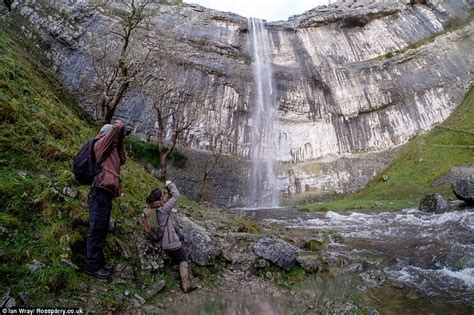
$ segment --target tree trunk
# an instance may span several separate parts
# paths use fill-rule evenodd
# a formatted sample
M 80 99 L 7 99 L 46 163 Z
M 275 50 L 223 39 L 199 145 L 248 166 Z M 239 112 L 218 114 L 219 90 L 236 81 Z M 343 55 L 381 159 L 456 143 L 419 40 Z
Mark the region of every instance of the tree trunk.
M 159 177 L 160 181 L 165 182 L 167 178 L 167 153 L 165 150 L 161 150 L 160 148 L 160 175 Z

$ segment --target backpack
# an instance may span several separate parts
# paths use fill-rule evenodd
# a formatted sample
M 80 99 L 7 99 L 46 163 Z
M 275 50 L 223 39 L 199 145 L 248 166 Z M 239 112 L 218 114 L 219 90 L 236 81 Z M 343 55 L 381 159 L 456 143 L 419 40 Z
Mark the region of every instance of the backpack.
M 94 145 L 97 140 L 95 139 L 90 139 L 81 147 L 79 151 L 76 155 L 73 162 L 73 172 L 77 181 L 82 185 L 91 185 L 93 182 L 96 175 L 100 173 L 102 168 L 101 165 L 111 154 L 112 150 L 107 150 L 102 156 L 101 161 L 96 161 L 94 151 Z
M 147 238 L 154 243 L 158 243 L 162 240 L 165 230 L 166 225 L 168 224 L 169 216 L 168 217 L 165 226 L 161 227 L 159 225 L 157 216 L 156 209 L 152 208 L 147 208 L 141 213 L 140 220 Z

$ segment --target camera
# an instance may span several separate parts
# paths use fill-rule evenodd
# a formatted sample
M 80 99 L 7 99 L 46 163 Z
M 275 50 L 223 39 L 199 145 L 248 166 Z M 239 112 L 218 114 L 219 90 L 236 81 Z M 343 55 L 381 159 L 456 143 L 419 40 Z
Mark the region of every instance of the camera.
M 128 136 L 132 133 L 132 129 L 127 127 L 125 127 L 123 131 L 124 135 L 124 137 Z

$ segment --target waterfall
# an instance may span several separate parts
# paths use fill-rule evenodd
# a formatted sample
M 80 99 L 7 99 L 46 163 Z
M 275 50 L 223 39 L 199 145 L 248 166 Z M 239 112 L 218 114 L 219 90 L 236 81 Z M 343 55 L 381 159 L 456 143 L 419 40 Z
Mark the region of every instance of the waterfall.
M 253 89 L 254 101 L 252 113 L 251 137 L 250 142 L 250 155 L 252 164 L 248 207 L 277 207 L 279 204 L 279 193 L 277 188 L 277 184 L 275 170 L 275 143 L 274 126 L 276 119 L 276 100 L 274 92 L 273 76 L 268 38 L 268 34 L 261 19 L 250 18 L 248 23 L 251 34 L 250 38 L 251 42 L 250 44 L 252 57 L 252 67 L 254 82 Z

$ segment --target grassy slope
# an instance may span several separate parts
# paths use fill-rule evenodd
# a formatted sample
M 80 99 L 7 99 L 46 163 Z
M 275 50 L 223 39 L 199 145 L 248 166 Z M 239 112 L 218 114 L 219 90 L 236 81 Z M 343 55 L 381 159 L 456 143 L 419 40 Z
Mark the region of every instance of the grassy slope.
M 86 202 L 88 187 L 75 187 L 71 169 L 72 157 L 84 141 L 95 134 L 97 127 L 84 120 L 84 114 L 37 55 L 31 54 L 35 47 L 24 47 L 28 43 L 0 25 L 0 275 L 0 295 L 9 288 L 18 302 L 20 292 L 29 292 L 35 306 L 58 305 L 58 299 L 76 296 L 87 293 L 93 280 L 68 265 L 67 260 L 80 265 L 83 259 L 88 217 Z M 143 171 L 137 163 L 129 161 L 123 170 L 123 190 L 126 197 L 114 203 L 113 214 L 121 222 L 132 222 L 143 207 L 144 195 L 160 184 L 155 178 Z M 117 284 L 103 284 L 102 293 L 96 294 L 96 298 L 104 301 L 104 308 L 117 290 Z M 109 235 L 107 248 L 118 238 L 126 239 L 128 234 L 138 227 L 133 224 L 122 225 L 121 235 Z M 53 191 L 71 187 L 79 191 L 76 198 L 65 197 Z M 31 275 L 27 266 L 35 259 L 43 262 L 45 267 Z M 116 263 L 123 262 L 132 265 L 138 265 L 138 258 L 125 259 L 116 254 L 112 256 Z M 143 283 L 137 282 L 126 286 L 132 290 Z
M 434 181 L 448 172 L 452 167 L 464 164 L 474 164 L 474 125 L 473 121 L 474 113 L 474 88 L 470 88 L 463 102 L 456 110 L 441 126 L 426 134 L 417 137 L 407 144 L 393 164 L 389 167 L 378 177 L 373 180 L 367 188 L 352 196 L 326 203 L 313 203 L 302 206 L 301 209 L 312 210 L 360 209 L 374 208 L 393 209 L 416 206 L 423 195 L 429 192 L 438 192 L 447 198 L 454 197 L 448 184 L 437 186 L 432 185 Z M 384 181 L 382 176 L 387 174 L 388 180 Z M 451 129 L 463 130 L 468 132 L 455 131 Z

